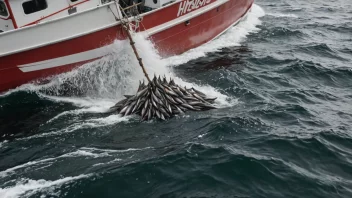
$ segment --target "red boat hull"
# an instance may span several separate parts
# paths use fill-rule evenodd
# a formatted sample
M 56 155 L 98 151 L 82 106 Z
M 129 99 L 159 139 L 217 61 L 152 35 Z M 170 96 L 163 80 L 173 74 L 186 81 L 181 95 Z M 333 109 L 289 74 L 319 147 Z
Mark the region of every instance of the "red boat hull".
M 72 55 L 100 48 L 104 45 L 110 44 L 116 39 L 121 40 L 125 39 L 121 26 L 112 27 L 79 37 L 50 45 L 6 56 L 0 58 L 0 92 L 14 88 L 30 81 L 49 76 L 69 71 L 78 66 L 96 59 L 97 58 L 93 58 L 73 63 L 67 64 L 63 62 L 54 67 L 48 68 L 37 69 L 33 71 L 26 71 L 26 67 L 20 67 L 18 66 L 53 60 L 57 60 L 61 57 L 68 57 Z M 171 27 L 158 32 L 154 34 L 150 37 L 161 56 L 166 57 L 183 53 L 188 50 L 203 44 L 214 38 L 226 30 L 244 16 L 252 6 L 254 0 L 231 0 L 213 9 L 192 18 L 186 22 L 180 23 Z M 156 26 L 177 18 L 178 4 L 174 6 L 170 6 L 145 16 L 143 19 L 140 31 L 148 30 Z

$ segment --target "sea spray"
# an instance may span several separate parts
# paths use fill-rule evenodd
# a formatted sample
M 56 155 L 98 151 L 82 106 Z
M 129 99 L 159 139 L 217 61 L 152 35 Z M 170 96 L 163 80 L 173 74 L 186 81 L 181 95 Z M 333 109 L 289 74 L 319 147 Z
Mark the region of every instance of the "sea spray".
M 101 109 L 97 112 L 104 112 L 119 100 L 124 98 L 124 95 L 133 94 L 138 88 L 138 81 L 144 77 L 132 52 L 128 41 L 123 41 L 117 40 L 110 46 L 111 53 L 105 57 L 95 61 L 83 65 L 72 71 L 51 77 L 47 84 L 28 83 L 10 91 L 3 93 L 0 97 L 5 97 L 17 92 L 35 92 L 41 97 L 59 103 L 69 103 L 83 110 L 79 113 L 89 112 L 91 107 Z M 146 39 L 147 35 L 137 34 L 134 36 L 137 48 L 146 65 L 147 72 L 151 75 L 159 75 L 173 78 L 175 82 L 183 87 L 193 87 L 211 97 L 217 97 L 215 107 L 227 107 L 237 104 L 237 99 L 229 97 L 221 93 L 214 87 L 204 84 L 197 84 L 188 82 L 177 76 L 173 71 L 175 65 L 184 63 L 202 56 L 209 52 L 218 50 L 224 47 L 240 45 L 240 42 L 250 33 L 259 30 L 256 26 L 261 23 L 259 18 L 264 15 L 263 9 L 256 5 L 253 5 L 252 10 L 248 15 L 246 19 L 240 23 L 235 27 L 230 28 L 225 34 L 215 40 L 180 55 L 164 59 L 161 59 L 151 41 Z
M 230 28 L 229 30 L 219 37 L 196 48 L 194 48 L 182 54 L 183 55 L 174 56 L 167 58 L 164 61 L 169 65 L 175 66 L 186 63 L 191 60 L 202 57 L 206 56 L 207 53 L 214 52 L 221 50 L 222 48 L 234 46 L 240 46 L 244 39 L 251 33 L 256 32 L 260 30 L 257 26 L 263 22 L 259 19 L 265 15 L 265 11 L 258 5 L 254 4 L 251 9 L 251 12 L 248 13 L 245 19 L 235 26 Z

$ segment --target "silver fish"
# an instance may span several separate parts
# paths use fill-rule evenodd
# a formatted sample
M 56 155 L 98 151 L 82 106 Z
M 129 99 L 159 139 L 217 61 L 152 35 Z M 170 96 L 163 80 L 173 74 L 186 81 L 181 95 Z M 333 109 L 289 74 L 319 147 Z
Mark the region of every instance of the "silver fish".
M 142 96 L 147 92 L 148 88 L 144 88 L 144 89 L 138 92 L 137 91 L 136 98 L 138 98 Z
M 197 110 L 195 108 L 190 105 L 186 103 L 184 103 L 180 104 L 184 107 L 185 107 L 192 110 Z
M 156 103 L 152 97 L 151 100 L 152 103 L 155 108 L 159 108 L 158 107 Z
M 183 113 L 185 112 L 183 111 L 178 107 L 176 106 L 178 112 L 182 114 Z
M 156 97 L 154 93 L 152 93 L 152 98 L 153 96 L 154 102 L 155 100 L 158 104 L 163 105 L 162 101 L 157 97 Z
M 143 116 L 142 115 L 142 119 L 143 121 L 147 120 L 147 115 Z
M 195 110 L 194 107 L 193 107 L 190 105 L 186 103 L 185 103 L 180 104 L 184 107 L 186 107 L 188 109 Z
M 136 100 L 136 96 L 133 96 L 127 99 L 129 100 L 126 102 L 131 102 L 135 100 Z
M 128 99 L 134 96 L 135 95 L 123 95 Z
M 148 118 L 147 116 L 148 120 L 150 120 L 152 116 L 151 112 L 151 108 L 149 108 L 148 113 Z
M 184 95 L 178 88 L 177 86 L 175 89 L 172 90 L 177 93 L 180 97 L 184 97 L 182 96 Z
M 164 86 L 163 86 L 160 84 L 156 84 L 156 86 L 160 89 L 158 90 L 164 90 Z M 162 91 L 162 92 L 163 92 L 164 91 Z
M 158 118 L 161 118 L 160 113 L 158 110 L 155 110 L 156 114 Z
M 171 96 L 178 97 L 179 97 L 178 94 L 175 93 L 175 92 L 168 88 L 164 88 L 164 91 Z
M 165 115 L 166 117 L 170 117 L 166 110 L 162 107 L 159 108 L 159 109 L 161 113 Z
M 170 101 L 170 102 L 174 104 L 178 104 L 171 96 L 167 95 L 164 96 Z
M 129 115 L 134 106 L 135 106 L 136 102 L 137 101 L 135 101 L 130 104 L 132 105 L 129 105 L 125 113 L 125 116 Z
M 176 97 L 173 99 L 179 104 L 185 103 L 180 99 L 181 98 Z
M 146 99 L 144 103 L 144 108 L 147 108 L 150 103 L 148 99 Z
M 145 117 L 148 111 L 148 109 L 145 105 L 143 109 L 142 108 L 141 116 L 144 117 Z
M 188 103 L 188 104 L 194 106 L 195 105 L 202 106 L 203 104 L 203 103 L 195 101 L 191 101 L 189 102 Z
M 132 111 L 133 114 L 139 107 L 141 101 L 141 97 L 140 99 L 139 97 Z
M 202 92 L 192 87 L 192 90 L 198 94 L 199 95 L 203 97 L 206 97 L 206 95 Z
M 124 114 L 128 107 L 129 106 L 125 106 L 119 113 L 120 114 Z
M 161 114 L 161 118 L 162 120 L 166 120 L 163 114 Z
M 166 105 L 168 106 L 169 113 L 172 114 L 173 112 L 170 104 Z
M 203 110 L 216 109 L 212 105 L 216 98 L 209 98 L 205 96 L 205 94 L 192 87 L 189 89 L 180 87 L 171 79 L 168 81 L 164 75 L 163 80 L 160 76 L 156 77 L 154 74 L 154 77 L 150 83 L 145 84 L 144 80 L 139 82 L 138 92 L 134 95 L 125 95 L 126 98 L 120 101 L 110 108 L 109 112 L 116 111 L 123 115 L 129 115 L 133 113 L 140 115 L 143 120 L 149 120 L 155 117 L 164 120 L 169 118 L 176 114 L 185 112 L 189 110 L 198 111 Z
M 181 97 L 178 98 L 184 103 L 186 103 L 188 102 Z
M 192 94 L 192 95 L 203 102 L 206 102 L 204 99 L 197 94 L 195 93 Z
M 180 109 L 184 112 L 188 111 L 186 110 L 188 109 L 182 106 L 179 106 Z
M 184 96 L 183 99 L 187 100 L 198 101 L 198 99 L 194 97 L 188 96 Z
M 159 89 L 155 89 L 155 95 L 160 99 L 162 99 L 162 95 L 161 94 L 158 90 Z
M 183 94 L 186 94 L 188 92 L 183 88 L 181 87 L 177 87 L 180 89 L 180 92 L 181 90 Z

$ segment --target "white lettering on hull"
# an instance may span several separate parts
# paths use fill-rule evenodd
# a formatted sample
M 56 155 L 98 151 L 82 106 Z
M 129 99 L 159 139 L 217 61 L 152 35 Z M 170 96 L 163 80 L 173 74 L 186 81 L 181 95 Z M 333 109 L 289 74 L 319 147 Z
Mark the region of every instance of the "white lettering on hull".
M 210 0 L 186 0 L 181 2 L 180 2 L 178 11 L 177 16 L 178 17 L 182 15 L 186 14 L 190 12 L 208 4 L 212 1 Z

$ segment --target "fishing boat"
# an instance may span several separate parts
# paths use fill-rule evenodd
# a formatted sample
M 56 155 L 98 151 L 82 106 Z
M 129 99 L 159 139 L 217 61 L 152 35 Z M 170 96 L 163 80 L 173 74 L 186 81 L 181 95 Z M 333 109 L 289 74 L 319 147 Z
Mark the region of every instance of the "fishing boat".
M 0 92 L 6 91 L 28 82 L 69 71 L 84 64 L 98 59 L 105 56 L 111 52 L 110 48 L 115 40 L 123 40 L 127 38 L 122 27 L 121 18 L 127 18 L 134 32 L 144 32 L 153 43 L 161 56 L 166 57 L 179 54 L 210 41 L 241 21 L 251 9 L 254 0 L 113 0 L 5 0 L 0 0 Z

